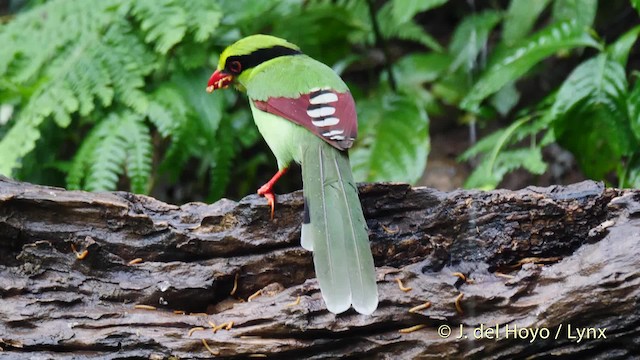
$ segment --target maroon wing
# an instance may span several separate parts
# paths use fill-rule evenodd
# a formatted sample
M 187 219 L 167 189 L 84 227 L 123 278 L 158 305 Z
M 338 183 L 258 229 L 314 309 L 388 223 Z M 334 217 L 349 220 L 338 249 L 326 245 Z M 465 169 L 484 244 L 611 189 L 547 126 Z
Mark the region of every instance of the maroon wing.
M 260 110 L 285 118 L 304 127 L 334 147 L 340 150 L 345 150 L 351 147 L 357 135 L 357 116 L 354 101 L 349 91 L 340 93 L 328 88 L 310 90 L 310 94 L 302 94 L 299 98 L 276 97 L 269 98 L 265 101 L 253 100 L 254 105 Z

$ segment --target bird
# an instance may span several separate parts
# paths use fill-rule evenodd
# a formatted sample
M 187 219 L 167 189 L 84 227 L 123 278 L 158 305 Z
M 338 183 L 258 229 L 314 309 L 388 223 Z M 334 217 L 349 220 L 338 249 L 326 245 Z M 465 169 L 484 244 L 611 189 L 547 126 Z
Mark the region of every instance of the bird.
M 283 39 L 271 35 L 257 34 L 240 39 L 226 48 L 220 55 L 218 65 L 207 83 L 206 91 L 210 93 L 234 85 L 236 89 L 246 93 L 256 126 L 275 157 L 279 168 L 276 174 L 257 191 L 266 198 L 273 218 L 275 204 L 274 185 L 293 162 L 300 164 L 302 170 L 304 205 L 301 239 L 301 247 L 313 252 L 313 262 L 323 300 L 328 311 L 338 315 L 352 307 L 360 314 L 371 315 L 379 305 L 374 262 L 370 246 L 367 227 L 349 160 L 348 151 L 357 136 L 357 117 L 355 103 L 347 85 L 330 67 L 304 54 L 299 47 Z

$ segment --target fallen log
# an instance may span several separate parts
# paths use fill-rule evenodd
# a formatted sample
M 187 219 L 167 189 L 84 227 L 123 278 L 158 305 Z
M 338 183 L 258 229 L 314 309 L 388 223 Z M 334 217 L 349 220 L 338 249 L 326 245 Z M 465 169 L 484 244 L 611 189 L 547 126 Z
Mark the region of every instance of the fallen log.
M 15 358 L 95 359 L 134 358 L 333 358 L 349 356 L 371 358 L 541 358 L 547 356 L 626 358 L 640 355 L 640 191 L 605 188 L 601 183 L 585 182 L 572 185 L 484 192 L 459 190 L 448 193 L 400 184 L 366 184 L 359 187 L 377 269 L 381 305 L 372 316 L 359 315 L 352 310 L 336 316 L 325 310 L 314 275 L 311 256 L 298 245 L 303 202 L 300 191 L 279 196 L 275 219 L 271 221 L 265 200 L 253 194 L 237 202 L 223 199 L 213 204 L 191 203 L 176 207 L 149 197 L 122 192 L 91 193 L 27 184 L 0 177 L 0 357 Z

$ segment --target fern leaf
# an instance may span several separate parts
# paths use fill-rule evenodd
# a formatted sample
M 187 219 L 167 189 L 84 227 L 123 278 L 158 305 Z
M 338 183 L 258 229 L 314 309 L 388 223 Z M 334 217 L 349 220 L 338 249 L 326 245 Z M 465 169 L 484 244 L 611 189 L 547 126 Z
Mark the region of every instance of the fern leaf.
M 222 94 L 214 94 L 210 96 L 199 87 L 195 85 L 200 83 L 202 78 L 206 78 L 205 73 L 200 71 L 190 74 L 183 74 L 175 77 L 170 86 L 176 91 L 178 96 L 169 98 L 171 91 L 155 99 L 166 104 L 165 107 L 170 108 L 178 127 L 172 132 L 171 143 L 161 167 L 165 171 L 170 172 L 173 176 L 177 176 L 188 160 L 193 157 L 202 158 L 206 164 L 212 161 L 212 155 L 217 147 L 216 134 L 221 123 L 224 108 L 227 103 L 225 96 L 236 96 L 232 93 Z
M 148 104 L 148 98 L 142 90 L 145 84 L 144 78 L 154 69 L 153 65 L 157 60 L 156 56 L 148 51 L 144 44 L 135 34 L 134 30 L 128 22 L 120 21 L 112 25 L 102 39 L 104 46 L 97 54 L 98 59 L 103 62 L 110 76 L 114 94 L 118 101 L 123 103 L 141 114 L 145 114 Z
M 512 0 L 509 5 L 503 26 L 502 36 L 504 40 L 508 45 L 512 45 L 526 36 L 532 28 L 542 11 L 547 7 L 549 0 L 524 1 Z
M 151 96 L 151 100 L 147 111 L 147 115 L 149 119 L 157 128 L 160 133 L 163 137 L 168 137 L 175 133 L 176 129 L 180 128 L 185 122 L 190 110 L 184 99 L 182 93 L 169 84 L 165 84 L 157 89 Z
M 471 147 L 458 157 L 458 161 L 468 161 L 479 155 L 484 154 L 488 154 L 492 152 L 496 147 L 500 140 L 505 138 L 506 128 L 504 128 L 495 131 L 492 133 L 482 138 Z
M 154 0 L 142 0 L 134 2 L 132 14 L 141 21 L 141 28 L 146 34 L 145 41 L 148 43 L 155 43 L 155 50 L 164 55 L 176 44 L 183 38 L 187 30 L 187 18 L 186 14 L 182 8 L 173 5 L 173 1 L 169 0 L 164 0 L 158 1 Z M 161 6 L 157 6 L 159 1 Z
M 560 50 L 586 46 L 599 47 L 599 45 L 585 30 L 577 21 L 570 21 L 553 25 L 537 33 L 531 37 L 520 47 L 499 52 L 491 62 L 492 64 L 482 75 L 459 105 L 464 109 L 473 112 L 479 111 L 480 104 L 485 98 L 499 90 L 508 83 L 515 81 L 543 59 Z
M 94 127 L 84 139 L 78 150 L 74 156 L 69 170 L 66 177 L 67 188 L 71 190 L 79 190 L 83 188 L 84 180 L 91 166 L 96 148 L 104 136 L 105 126 L 109 126 L 106 122 L 102 122 L 100 126 Z
M 498 24 L 502 17 L 500 13 L 488 10 L 481 13 L 472 15 L 467 17 L 456 27 L 449 47 L 449 51 L 454 59 L 450 66 L 450 70 L 454 71 L 463 65 L 467 71 L 472 70 L 479 52 L 485 47 L 491 30 Z
M 575 21 L 584 28 L 591 27 L 595 18 L 598 2 L 597 0 L 558 0 L 553 3 L 552 15 L 555 22 L 562 22 L 571 20 Z
M 551 109 L 551 117 L 555 119 L 565 114 L 575 106 L 592 105 L 604 106 L 620 117 L 626 118 L 626 101 L 625 101 L 627 85 L 626 75 L 623 67 L 617 62 L 610 60 L 606 54 L 601 54 L 579 65 L 564 82 L 556 96 L 556 100 Z
M 7 45 L 0 54 L 0 69 L 6 70 L 5 79 L 11 83 L 19 97 L 26 95 L 16 122 L 16 129 L 0 140 L 0 156 L 5 150 L 12 153 L 3 157 L 2 174 L 9 174 L 21 166 L 20 159 L 34 148 L 35 142 L 40 136 L 38 127 L 46 118 L 52 118 L 58 126 L 65 128 L 71 123 L 73 115 L 87 116 L 93 112 L 97 103 L 108 106 L 116 99 L 141 112 L 145 112 L 147 104 L 146 95 L 140 90 L 144 85 L 144 77 L 151 72 L 153 60 L 144 46 L 125 19 L 113 20 L 119 2 L 115 0 L 90 1 L 54 0 L 19 15 L 13 21 L 2 27 L 0 42 Z
M 407 21 L 398 20 L 395 16 L 392 15 L 394 2 L 387 2 L 378 12 L 376 16 L 380 25 L 380 31 L 385 38 L 395 38 L 417 42 L 435 51 L 442 52 L 443 48 L 435 38 L 429 34 L 420 26 L 411 20 Z
M 177 76 L 172 83 L 180 93 L 189 107 L 195 111 L 195 116 L 201 123 L 202 131 L 213 136 L 216 132 L 222 118 L 224 106 L 226 100 L 225 96 L 229 96 L 233 97 L 236 96 L 232 93 L 215 94 L 211 95 L 202 90 L 201 86 L 196 86 L 193 84 L 201 84 L 202 80 L 207 78 L 210 74 L 204 71 L 201 71 L 190 74 Z
M 170 173 L 172 179 L 177 179 L 182 170 L 186 165 L 190 158 L 200 155 L 206 156 L 207 153 L 203 153 L 205 148 L 201 137 L 209 135 L 201 132 L 196 120 L 189 116 L 183 124 L 172 133 L 171 142 L 168 149 L 160 166 L 161 171 Z M 212 150 L 208 149 L 209 153 Z
M 149 179 L 151 174 L 153 153 L 152 149 L 151 138 L 148 128 L 139 116 L 129 113 L 124 116 L 119 131 L 119 135 L 126 143 L 126 166 L 127 174 L 131 181 L 132 192 L 146 194 L 148 190 Z
M 33 150 L 37 141 L 41 136 L 39 127 L 44 118 L 36 114 L 28 113 L 22 113 L 17 118 L 15 124 L 6 134 L 0 142 L 0 175 L 11 176 L 20 163 L 21 158 Z
M 179 4 L 183 4 L 188 20 L 189 31 L 193 32 L 195 41 L 200 43 L 208 41 L 218 27 L 222 16 L 218 2 L 207 0 L 192 0 L 188 2 L 179 2 Z
M 640 82 L 637 77 L 632 90 L 630 92 L 627 99 L 627 104 L 629 116 L 631 127 L 635 135 L 637 141 L 640 142 Z
M 365 112 L 358 118 L 366 119 L 363 128 L 358 145 L 351 153 L 351 159 L 354 175 L 357 181 L 400 181 L 414 183 L 421 177 L 426 166 L 427 156 L 429 151 L 428 120 L 426 113 L 410 98 L 386 93 L 382 98 L 374 98 L 359 107 Z
M 501 151 L 494 159 L 484 158 L 478 167 L 472 173 L 465 182 L 465 188 L 478 188 L 484 190 L 488 190 L 495 189 L 506 174 L 519 168 L 524 168 L 534 174 L 543 174 L 547 166 L 542 157 L 541 149 L 537 147 L 532 148 L 529 148 Z
M 111 22 L 112 7 L 117 4 L 117 0 L 91 1 L 53 0 L 20 14 L 11 22 L 3 26 L 0 32 L 0 41 L 3 45 L 3 50 L 0 54 L 0 73 L 7 73 L 14 83 L 25 83 L 35 78 L 41 70 L 57 55 L 59 50 L 65 49 L 69 44 L 82 43 L 84 38 L 100 31 Z
M 577 155 L 577 159 L 586 175 L 592 178 L 601 179 L 611 171 L 615 170 L 622 157 L 634 151 L 637 145 L 629 118 L 627 99 L 627 81 L 624 69 L 619 63 L 608 58 L 607 54 L 603 53 L 581 64 L 570 74 L 561 87 L 550 112 L 556 136 L 560 144 Z
M 202 42 L 208 39 L 220 22 L 221 15 L 216 2 L 203 0 L 185 2 L 173 0 L 139 0 L 133 3 L 131 14 L 140 21 L 141 28 L 146 34 L 145 39 L 146 43 L 154 43 L 156 51 L 161 54 L 165 54 L 183 39 L 188 31 L 193 31 L 196 42 Z
M 613 43 L 607 47 L 607 52 L 612 60 L 614 60 L 621 64 L 623 67 L 626 66 L 629 53 L 631 49 L 636 42 L 640 33 L 640 26 L 636 26 L 622 35 Z
M 127 155 L 126 151 L 127 147 L 127 142 L 125 138 L 121 136 L 120 129 L 124 119 L 118 114 L 112 114 L 98 125 L 97 133 L 100 139 L 98 143 L 95 147 L 91 157 L 91 165 L 85 181 L 85 189 L 92 191 L 102 191 L 115 190 L 119 177 L 124 171 L 124 165 Z
M 624 158 L 632 153 L 638 146 L 629 125 L 627 118 L 619 118 L 603 106 L 577 106 L 560 119 L 554 121 L 554 130 L 557 141 L 561 146 L 575 154 L 578 163 L 583 173 L 588 177 L 594 179 L 603 179 L 611 173 L 617 170 Z
M 398 23 L 406 22 L 411 20 L 416 14 L 438 7 L 448 2 L 448 0 L 392 0 L 391 8 L 391 12 L 394 17 Z
M 628 162 L 620 179 L 620 188 L 629 188 L 640 189 L 640 153 L 636 153 L 632 155 Z

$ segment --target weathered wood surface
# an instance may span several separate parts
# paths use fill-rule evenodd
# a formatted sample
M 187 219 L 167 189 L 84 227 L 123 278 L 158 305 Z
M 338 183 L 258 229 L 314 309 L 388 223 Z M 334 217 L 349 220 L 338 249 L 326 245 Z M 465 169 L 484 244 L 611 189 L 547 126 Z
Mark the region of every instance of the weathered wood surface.
M 541 358 L 551 355 L 605 358 L 640 357 L 640 191 L 610 189 L 589 181 L 565 187 L 529 188 L 518 191 L 456 191 L 448 193 L 398 184 L 370 184 L 359 187 L 379 276 L 380 307 L 371 317 L 349 312 L 336 316 L 325 310 L 315 279 L 310 254 L 298 246 L 302 203 L 300 192 L 279 196 L 275 220 L 270 221 L 265 200 L 253 195 L 237 203 L 226 199 L 213 204 L 192 203 L 174 207 L 148 197 L 121 192 L 91 194 L 0 179 L 0 358 L 22 359 L 209 358 L 214 356 L 204 347 L 203 338 L 218 358 L 332 358 L 348 356 L 370 358 Z M 233 321 L 233 328 L 212 332 L 210 322 L 217 325 Z M 475 339 L 473 329 L 484 326 L 484 339 Z M 431 307 L 411 313 L 409 309 L 428 301 Z M 423 329 L 407 333 L 399 331 L 422 323 Z M 448 338 L 438 335 L 447 325 L 453 330 Z M 246 298 L 262 288 L 262 295 L 247 303 Z M 579 330 L 588 327 L 587 337 L 578 342 Z M 137 309 L 138 304 L 153 305 L 157 310 Z M 396 278 L 412 290 L 401 291 Z M 472 281 L 465 282 L 453 273 L 462 273 Z M 81 260 L 72 249 L 72 243 L 79 253 L 87 251 Z M 489 332 L 498 325 L 498 340 Z M 231 294 L 237 274 L 237 291 Z M 459 338 L 461 324 L 466 338 Z M 128 264 L 137 257 L 142 263 Z

